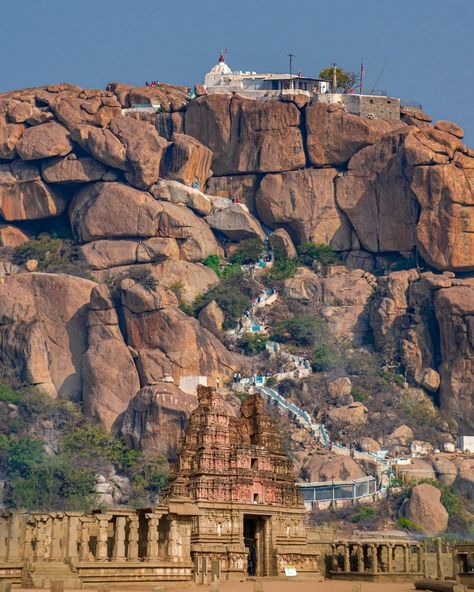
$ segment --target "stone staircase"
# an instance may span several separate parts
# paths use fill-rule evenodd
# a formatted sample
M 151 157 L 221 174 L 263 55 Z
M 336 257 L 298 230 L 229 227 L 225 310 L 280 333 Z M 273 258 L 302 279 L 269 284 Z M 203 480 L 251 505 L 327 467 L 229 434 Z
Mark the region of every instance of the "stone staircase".
M 23 586 L 37 588 L 44 588 L 49 589 L 52 581 L 63 581 L 65 589 L 82 589 L 83 585 L 77 573 L 74 572 L 71 565 L 60 561 L 53 561 L 49 562 L 41 562 L 30 564 L 25 568 L 23 578 Z

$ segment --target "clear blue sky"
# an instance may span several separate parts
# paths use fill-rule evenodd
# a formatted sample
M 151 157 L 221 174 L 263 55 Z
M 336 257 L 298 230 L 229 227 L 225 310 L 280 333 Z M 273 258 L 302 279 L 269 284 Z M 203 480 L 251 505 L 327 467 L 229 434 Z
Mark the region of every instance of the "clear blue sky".
M 295 53 L 294 66 L 307 74 L 315 74 L 334 61 L 346 69 L 358 70 L 361 57 L 365 62 L 368 86 L 372 86 L 384 67 L 378 86 L 393 95 L 418 101 L 433 118 L 451 119 L 465 128 L 467 142 L 474 148 L 474 0 L 274 0 L 80 0 L 3 0 L 0 10 L 0 30 L 3 50 L 0 83 L 0 91 L 63 81 L 68 81 L 86 87 L 104 87 L 110 80 L 139 84 L 151 79 L 186 84 L 201 82 L 205 73 L 215 62 L 220 48 L 229 47 L 228 63 L 235 69 L 263 71 L 287 71 L 287 53 Z

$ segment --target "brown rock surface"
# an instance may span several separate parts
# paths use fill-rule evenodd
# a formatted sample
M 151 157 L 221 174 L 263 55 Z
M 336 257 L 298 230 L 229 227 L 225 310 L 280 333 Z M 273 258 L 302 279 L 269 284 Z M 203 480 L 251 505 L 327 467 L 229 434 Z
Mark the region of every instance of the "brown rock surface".
M 167 144 L 166 140 L 160 137 L 154 127 L 144 122 L 128 117 L 119 116 L 112 120 L 109 127 L 110 131 L 118 138 L 125 148 L 127 160 L 125 176 L 130 184 L 140 189 L 144 189 L 156 182 L 160 174 L 160 166 L 163 154 Z
M 421 484 L 414 487 L 411 497 L 403 508 L 404 516 L 413 522 L 426 534 L 435 535 L 443 534 L 446 530 L 448 525 L 448 513 L 440 501 L 441 493 L 439 489 L 429 484 Z
M 255 238 L 265 240 L 265 234 L 258 220 L 250 214 L 247 207 L 243 204 L 233 204 L 206 217 L 206 221 L 210 227 L 224 235 L 232 241 L 238 241 L 246 239 Z
M 262 180 L 256 195 L 256 208 L 259 215 L 265 224 L 271 228 L 276 228 L 282 224 L 296 242 L 310 241 L 316 243 L 330 244 L 335 250 L 347 250 L 351 248 L 351 230 L 344 213 L 337 207 L 334 182 L 338 171 L 330 169 L 307 169 L 276 174 L 267 174 Z
M 82 125 L 73 131 L 71 135 L 74 141 L 78 143 L 82 148 L 90 153 L 97 160 L 109 166 L 121 169 L 126 171 L 126 160 L 127 162 L 126 148 L 116 136 L 108 129 L 97 128 L 92 126 Z
M 161 168 L 161 176 L 167 179 L 177 180 L 191 187 L 197 179 L 200 188 L 204 187 L 207 180 L 212 175 L 211 167 L 213 156 L 211 150 L 192 137 L 184 134 L 175 134 L 172 139 L 172 143 L 168 147 L 165 152 Z
M 60 192 L 44 183 L 40 177 L 39 170 L 35 165 L 29 166 L 19 161 L 13 161 L 12 163 L 0 165 L 0 214 L 6 221 L 25 220 L 30 220 L 60 215 L 65 210 L 67 203 Z
M 130 401 L 140 387 L 138 376 L 131 354 L 123 339 L 119 326 L 118 316 L 108 289 L 105 285 L 101 284 L 92 290 L 87 322 L 88 330 L 88 347 L 83 357 L 83 392 L 84 410 L 88 417 L 99 420 L 109 431 L 118 416 L 126 409 Z
M 202 308 L 198 316 L 200 324 L 214 335 L 218 337 L 222 333 L 223 325 L 225 318 L 224 313 L 220 306 L 216 302 L 214 299 Z
M 286 258 L 292 259 L 297 257 L 297 252 L 295 247 L 289 235 L 286 230 L 282 228 L 278 228 L 278 229 L 271 233 L 269 237 L 269 241 L 272 248 L 275 254 L 280 254 Z
M 316 102 L 306 108 L 307 145 L 309 160 L 313 166 L 341 165 L 349 161 L 354 154 L 366 146 L 376 143 L 382 136 L 396 127 L 396 123 L 378 119 L 371 120 L 347 113 L 340 107 Z
M 0 158 L 5 159 L 11 159 L 15 157 L 16 153 L 15 148 L 24 131 L 25 126 L 21 124 L 16 124 L 2 123 L 0 120 Z
M 441 408 L 468 430 L 474 430 L 474 401 L 473 397 L 474 387 L 474 286 L 466 286 L 443 288 L 435 292 L 434 305 L 440 333 L 441 364 L 439 370 L 441 381 L 439 395 Z
M 176 205 L 183 205 L 188 207 L 199 214 L 203 215 L 207 215 L 211 213 L 212 205 L 212 200 L 198 189 L 187 186 L 177 181 L 161 179 L 151 187 L 151 194 L 157 199 L 168 201 Z
M 327 412 L 327 416 L 332 423 L 339 424 L 363 424 L 367 423 L 368 417 L 368 410 L 361 402 L 353 402 L 348 405 L 332 408 Z
M 182 376 L 207 376 L 210 383 L 214 385 L 218 377 L 222 383 L 232 375 L 236 368 L 236 359 L 212 334 L 202 327 L 196 319 L 187 316 L 177 308 L 168 306 L 142 314 L 135 314 L 124 305 L 124 311 L 128 343 L 138 354 L 137 366 L 142 385 L 154 384 L 161 381 L 166 374 L 171 375 L 177 384 Z
M 474 202 L 474 170 L 461 168 L 453 164 L 443 166 L 422 166 L 415 169 L 412 186 L 414 192 L 421 206 L 421 212 L 417 227 L 417 242 L 422 258 L 435 268 L 465 271 L 474 269 L 474 215 L 472 214 Z
M 121 114 L 121 109 L 120 105 L 116 99 L 111 93 L 101 90 L 79 90 L 79 92 L 73 92 L 59 93 L 59 96 L 52 102 L 51 106 L 57 118 L 71 131 L 81 125 L 91 125 L 101 127 L 106 127 L 113 118 Z
M 316 453 L 309 457 L 302 467 L 302 475 L 304 479 L 310 482 L 337 481 L 349 481 L 367 476 L 358 464 L 351 458 L 346 456 L 324 455 Z
M 108 183 L 101 182 L 83 187 L 75 196 L 69 208 L 70 223 L 75 237 L 81 242 L 103 239 L 137 237 L 148 238 L 157 234 L 158 223 L 162 207 L 149 193 L 141 191 L 120 183 Z
M 181 258 L 190 261 L 202 261 L 209 255 L 218 253 L 218 246 L 215 238 L 209 226 L 205 221 L 194 214 L 189 208 L 177 205 L 167 202 L 161 202 L 162 213 L 159 218 L 158 232 L 160 236 L 174 238 L 178 240 Z
M 144 387 L 134 396 L 125 412 L 119 417 L 114 428 L 117 433 L 134 449 L 158 452 L 169 458 L 174 458 L 176 454 L 176 448 L 189 415 L 196 407 L 198 402 L 196 396 L 187 394 L 182 391 L 173 383 L 159 382 L 151 386 Z
M 10 225 L 0 225 L 0 246 L 7 247 L 15 247 L 21 245 L 29 240 L 29 236 L 24 232 L 20 229 L 14 226 Z
M 255 196 L 261 175 L 246 174 L 244 175 L 241 174 L 237 176 L 213 176 L 207 181 L 206 190 L 208 194 L 231 199 L 236 199 L 247 206 L 252 214 L 256 215 L 255 200 Z
M 100 180 L 106 172 L 106 167 L 102 164 L 94 159 L 89 157 L 77 157 L 71 154 L 63 158 L 47 160 L 42 163 L 42 175 L 44 180 L 49 183 L 83 183 Z
M 462 139 L 464 135 L 464 131 L 461 127 L 454 123 L 450 121 L 444 120 L 439 120 L 435 122 L 434 127 L 436 129 L 444 132 L 449 133 L 460 139 Z
M 63 126 L 55 122 L 52 122 L 28 128 L 24 131 L 16 145 L 16 150 L 19 156 L 24 160 L 33 160 L 55 156 L 63 156 L 72 151 L 73 147 L 68 130 Z
M 81 255 L 92 269 L 97 270 L 108 269 L 113 267 L 155 262 L 162 261 L 169 258 L 174 259 L 179 259 L 179 248 L 175 239 L 167 238 L 154 237 L 149 239 L 130 239 L 108 240 L 93 241 L 80 246 Z
M 216 175 L 227 175 L 235 173 L 253 173 L 290 170 L 304 166 L 306 161 L 300 127 L 300 113 L 297 107 L 292 103 L 253 100 L 227 94 L 216 94 L 201 97 L 189 103 L 185 119 L 185 133 L 194 137 L 214 152 L 214 159 L 212 169 Z
M 400 251 L 409 252 L 415 244 L 418 213 L 418 204 L 410 184 L 410 176 L 406 169 L 404 143 L 407 130 L 387 134 L 374 145 L 361 150 L 349 161 L 349 171 L 336 179 L 336 192 L 337 204 L 349 219 L 363 248 L 374 253 L 388 251 Z
M 456 465 L 445 456 L 439 455 L 433 458 L 433 467 L 436 473 L 437 479 L 444 484 L 449 486 L 453 484 L 456 479 L 458 471 Z
M 27 384 L 34 385 L 51 395 L 79 399 L 82 392 L 82 358 L 87 346 L 86 317 L 90 294 L 95 285 L 92 281 L 71 276 L 39 273 L 30 273 L 8 276 L 0 280 L 0 308 L 2 312 L 0 330 L 2 342 L 0 353 L 2 364 L 13 369 L 18 378 Z

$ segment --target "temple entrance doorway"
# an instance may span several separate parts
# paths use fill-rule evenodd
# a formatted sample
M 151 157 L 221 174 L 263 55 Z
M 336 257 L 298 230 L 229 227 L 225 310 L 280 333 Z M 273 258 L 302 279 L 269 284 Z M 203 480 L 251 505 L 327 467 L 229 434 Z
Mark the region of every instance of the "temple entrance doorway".
M 244 515 L 244 542 L 248 555 L 248 563 L 247 572 L 248 576 L 263 576 L 265 572 L 264 565 L 264 559 L 265 555 L 264 550 L 264 535 L 265 521 L 263 518 L 256 516 L 250 516 Z

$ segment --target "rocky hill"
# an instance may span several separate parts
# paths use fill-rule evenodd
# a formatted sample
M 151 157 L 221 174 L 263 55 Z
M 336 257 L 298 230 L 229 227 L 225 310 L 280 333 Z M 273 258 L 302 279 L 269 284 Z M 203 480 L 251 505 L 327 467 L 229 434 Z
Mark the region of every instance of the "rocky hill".
M 207 96 L 202 88 L 192 100 L 186 88 L 163 84 L 151 89 L 112 83 L 105 92 L 64 84 L 0 94 L 0 270 L 0 361 L 4 382 L 23 389 L 34 387 L 46 397 L 77 402 L 89 421 L 98 422 L 136 448 L 152 447 L 171 456 L 185 418 L 197 401 L 183 386 L 189 377 L 206 376 L 209 384 L 225 384 L 237 373 L 247 376 L 256 371 L 273 373 L 270 357 L 259 354 L 228 334 L 263 285 L 278 287 L 279 304 L 259 318 L 272 330 L 296 315 L 316 318 L 318 339 L 300 343 L 285 337 L 292 347 L 314 356 L 314 347 L 331 347 L 347 360 L 368 356 L 377 366 L 376 371 L 351 369 L 338 363 L 313 363 L 313 376 L 292 386 L 292 393 L 315 417 L 325 413 L 338 426 L 354 424 L 354 398 L 364 389 L 363 427 L 352 437 L 372 436 L 379 417 L 389 414 L 393 430 L 409 420 L 390 399 L 402 400 L 405 391 L 416 388 L 431 406 L 442 427 L 436 446 L 474 428 L 474 152 L 462 143 L 463 129 L 447 120 L 433 123 L 422 111 L 403 109 L 400 121 L 369 119 L 346 113 L 340 106 L 308 102 L 302 94 L 279 101 L 256 101 L 229 94 Z M 265 277 L 240 270 L 246 246 L 260 243 L 269 237 L 279 268 Z M 345 397 L 331 396 L 326 384 L 348 375 L 356 386 Z M 307 246 L 324 246 L 334 259 L 325 261 Z M 395 376 L 389 397 L 379 377 Z M 159 104 L 157 112 L 133 106 Z M 224 270 L 238 266 L 236 277 Z M 371 371 L 377 383 L 366 380 Z

